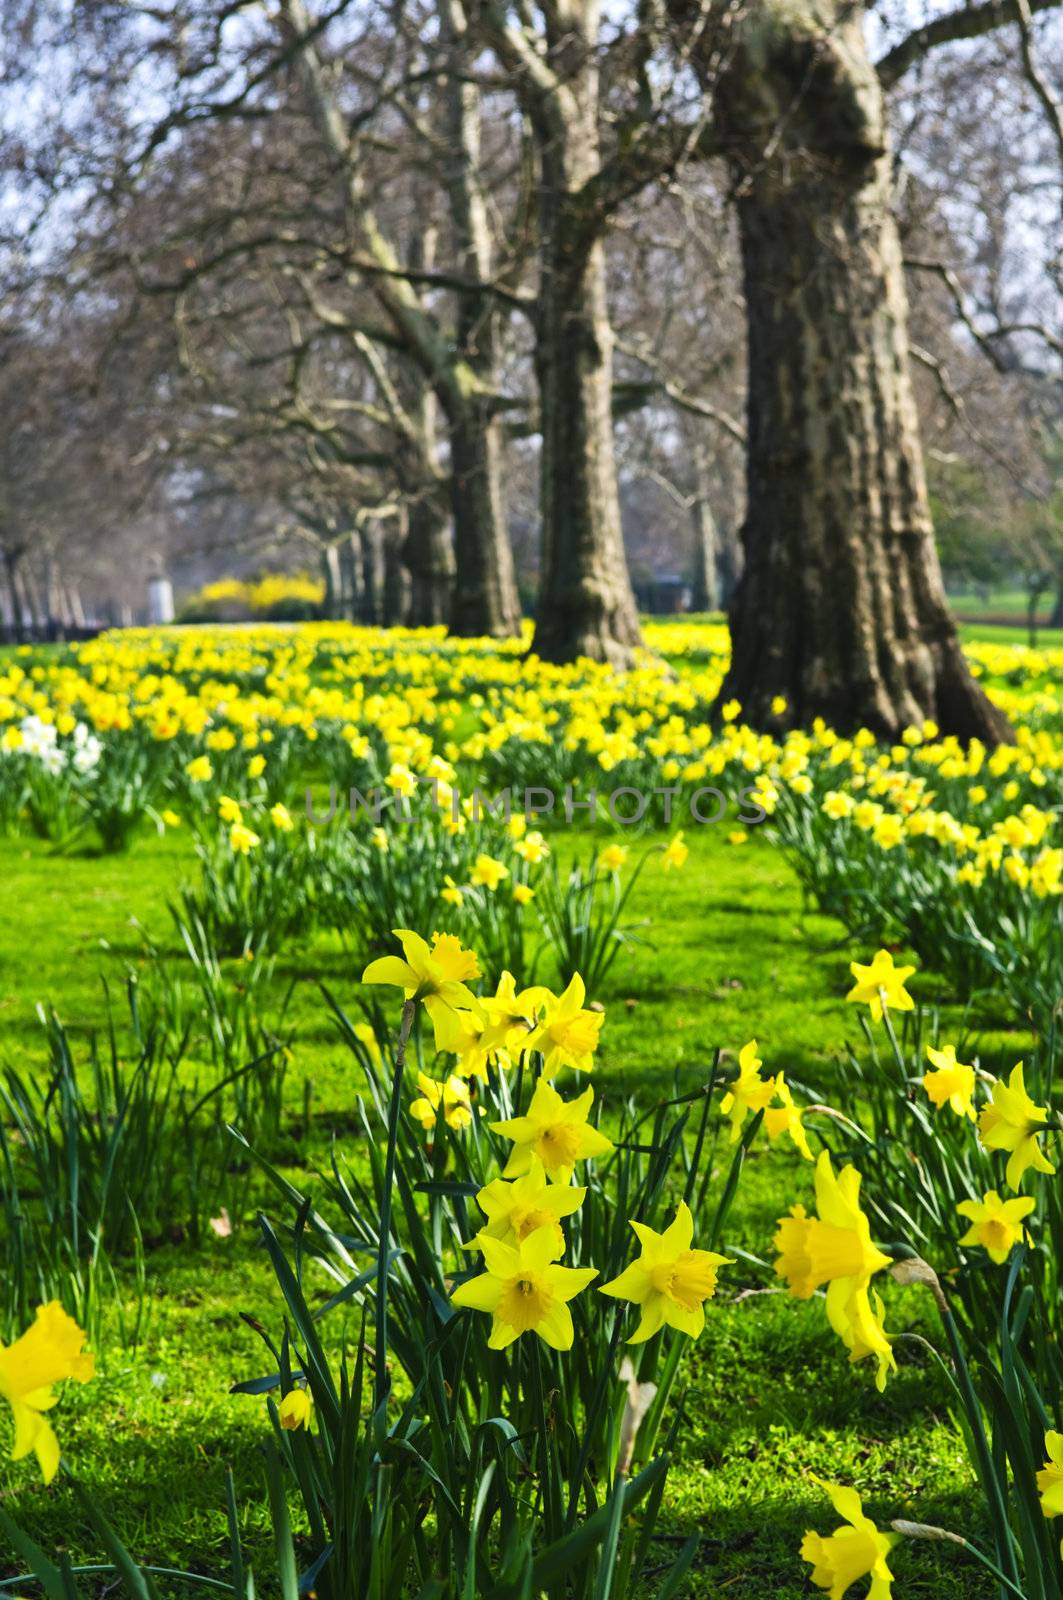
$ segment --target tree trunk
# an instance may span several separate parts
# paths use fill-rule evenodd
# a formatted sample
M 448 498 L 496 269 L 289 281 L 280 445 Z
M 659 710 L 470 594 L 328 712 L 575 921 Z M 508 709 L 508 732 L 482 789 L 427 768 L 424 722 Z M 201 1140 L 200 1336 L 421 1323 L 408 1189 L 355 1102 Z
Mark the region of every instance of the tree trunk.
M 402 560 L 410 576 L 410 600 L 407 621 L 411 627 L 428 627 L 447 625 L 451 611 L 451 597 L 454 579 L 454 556 L 450 535 L 449 519 L 435 497 L 427 495 L 410 505 L 408 516 L 408 530 L 402 549 Z
M 401 626 L 406 618 L 409 586 L 403 559 L 404 536 L 400 529 L 389 526 L 383 533 L 383 562 L 384 566 L 382 600 L 382 622 L 385 627 Z
M 696 446 L 694 455 L 695 487 L 691 510 L 694 546 L 693 554 L 692 609 L 696 612 L 715 611 L 720 603 L 718 534 L 716 521 L 711 504 L 708 465 L 703 449 Z
M 362 577 L 360 619 L 367 626 L 379 625 L 382 618 L 383 565 L 382 533 L 378 524 L 364 523 L 359 531 L 362 565 Z
M 1056 592 L 1053 609 L 1048 625 L 1053 628 L 1063 628 L 1063 574 L 1057 578 Z
M 339 550 L 341 577 L 341 611 L 344 620 L 355 621 L 361 620 L 361 605 L 363 582 L 361 543 L 357 532 L 352 530 L 342 542 Z
M 5 570 L 10 601 L 12 636 L 16 641 L 23 642 L 27 633 L 27 618 L 25 613 L 19 580 L 19 567 L 22 553 L 5 546 L 3 553 Z
M 502 473 L 503 443 L 500 426 L 490 404 L 497 387 L 497 342 L 500 303 L 480 289 L 471 289 L 457 295 L 456 351 L 475 383 L 448 387 L 441 395 L 448 417 L 456 568 L 450 631 L 460 636 L 512 637 L 519 632 L 521 615 L 505 509 Z M 464 0 L 439 0 L 440 31 L 448 52 L 446 163 L 444 173 L 461 274 L 471 284 L 489 283 L 494 275 L 492 239 L 482 174 L 480 89 L 470 78 L 470 63 L 476 47 L 469 43 L 469 18 Z
M 934 543 L 908 361 L 907 308 L 899 239 L 891 207 L 890 158 L 882 94 L 865 46 L 862 9 L 832 0 L 764 0 L 745 14 L 715 94 L 719 129 L 735 177 L 748 317 L 748 505 L 742 536 L 746 564 L 730 612 L 733 656 L 720 699 L 736 698 L 753 725 L 778 724 L 770 709 L 775 695 L 787 699 L 786 723 L 806 725 L 817 715 L 845 733 L 863 726 L 892 740 L 907 726 L 932 718 L 944 732 L 994 743 L 1011 736 L 1006 719 L 992 707 L 969 673 L 945 597 Z
M 541 164 L 541 252 L 536 357 L 542 424 L 541 479 L 542 552 L 540 592 L 532 650 L 543 659 L 564 663 L 582 656 L 627 668 L 642 638 L 624 552 L 612 424 L 612 332 L 608 313 L 602 219 L 585 187 L 600 172 L 597 7 L 589 3 L 559 10 L 557 23 L 547 21 L 559 87 L 537 105 L 534 118 Z
M 335 544 L 329 543 L 322 546 L 320 552 L 321 569 L 325 590 L 322 606 L 322 616 L 328 620 L 337 620 L 341 615 L 340 597 L 341 593 L 341 576 L 339 552 Z
M 642 637 L 624 552 L 612 434 L 612 335 L 606 308 L 604 259 L 600 242 L 595 241 L 584 262 L 565 272 L 563 246 L 544 269 L 536 359 L 542 414 L 541 497 L 542 534 L 541 583 L 532 650 L 543 659 L 560 663 L 585 657 L 627 668 Z
M 467 404 L 461 414 L 450 421 L 451 494 L 454 518 L 456 572 L 450 621 L 451 632 L 462 637 L 511 637 L 519 632 L 521 614 L 504 505 L 501 469 L 503 447 L 499 422 L 482 406 Z

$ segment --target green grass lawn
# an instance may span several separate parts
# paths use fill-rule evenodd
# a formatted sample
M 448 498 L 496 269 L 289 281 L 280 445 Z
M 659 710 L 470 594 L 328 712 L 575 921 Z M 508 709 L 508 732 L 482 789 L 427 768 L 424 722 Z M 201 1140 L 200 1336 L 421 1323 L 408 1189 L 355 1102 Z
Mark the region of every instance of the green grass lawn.
M 728 1273 L 688 1371 L 677 1463 L 670 1478 L 665 1533 L 705 1535 L 689 1594 L 784 1600 L 809 1593 L 797 1549 L 805 1527 L 829 1531 L 836 1519 L 805 1470 L 857 1485 L 880 1524 L 897 1515 L 975 1532 L 979 1508 L 943 1384 L 918 1342 L 899 1344 L 900 1374 L 880 1397 L 866 1368 L 850 1372 L 818 1302 L 797 1304 L 776 1290 L 766 1275 L 740 1263 Z M 699 1082 L 717 1044 L 735 1050 L 755 1035 L 767 1068 L 828 1096 L 847 1041 L 860 1038 L 855 1009 L 844 1004 L 849 960 L 870 952 L 850 948 L 839 925 L 806 908 L 788 865 L 763 835 L 732 847 L 720 827 L 688 831 L 690 861 L 664 880 L 656 863 L 647 868 L 631 904 L 631 919 L 651 918 L 644 946 L 622 953 L 610 978 L 596 1086 L 608 1105 L 624 1090 L 651 1099 Z M 84 1389 L 67 1384 L 58 1416 L 66 1459 L 96 1492 L 121 1534 L 145 1563 L 225 1572 L 224 1473 L 232 1466 L 262 1591 L 271 1592 L 259 1445 L 268 1432 L 263 1400 L 228 1396 L 230 1383 L 268 1370 L 263 1346 L 238 1315 L 246 1311 L 276 1330 L 281 1320 L 279 1298 L 246 1218 L 232 1238 L 165 1245 L 148 1256 L 149 1328 L 136 1355 L 108 1354 L 98 1382 Z M 0 1065 L 38 1069 L 46 1059 L 35 1005 L 53 1003 L 79 1044 L 105 1017 L 104 980 L 118 1006 L 126 970 L 145 963 L 148 938 L 165 959 L 179 959 L 166 901 L 194 860 L 185 837 L 142 838 L 129 858 L 58 857 L 36 842 L 0 840 Z M 315 984 L 323 978 L 342 1003 L 354 1001 L 359 975 L 335 938 L 286 949 L 274 977 L 275 1001 L 296 980 L 287 1020 L 295 1034 L 290 1080 L 292 1129 L 301 1134 L 302 1082 L 313 1080 L 311 1136 L 282 1153 L 300 1177 L 324 1157 L 331 1128 L 350 1129 L 357 1081 Z M 724 1243 L 770 1260 L 774 1219 L 795 1200 L 811 1198 L 811 1170 L 790 1150 L 755 1146 Z M 0 1496 L 46 1550 L 64 1543 L 76 1561 L 98 1560 L 68 1488 L 44 1489 L 28 1467 L 1 1465 Z M 895 1569 L 905 1596 L 989 1594 L 983 1578 L 964 1554 L 927 1543 L 898 1550 Z M 933 1333 L 917 1291 L 891 1292 L 891 1327 Z M 983 1060 L 990 1068 L 1016 1048 L 1002 1018 L 986 1015 Z M 926 978 L 921 993 L 940 997 L 940 986 Z M 0 1546 L 0 1571 L 17 1570 Z

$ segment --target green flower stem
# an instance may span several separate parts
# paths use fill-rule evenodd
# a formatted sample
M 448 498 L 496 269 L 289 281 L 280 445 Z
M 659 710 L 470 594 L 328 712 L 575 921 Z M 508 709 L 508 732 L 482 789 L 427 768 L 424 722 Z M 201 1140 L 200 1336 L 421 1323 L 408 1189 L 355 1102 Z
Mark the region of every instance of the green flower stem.
M 374 1387 L 375 1401 L 378 1408 L 386 1399 L 388 1390 L 387 1355 L 387 1304 L 391 1203 L 395 1180 L 398 1128 L 404 1086 L 406 1051 L 416 1010 L 416 1000 L 405 1000 L 395 1058 L 395 1067 L 389 1111 L 385 1175 L 380 1214 L 376 1290 L 376 1331 Z

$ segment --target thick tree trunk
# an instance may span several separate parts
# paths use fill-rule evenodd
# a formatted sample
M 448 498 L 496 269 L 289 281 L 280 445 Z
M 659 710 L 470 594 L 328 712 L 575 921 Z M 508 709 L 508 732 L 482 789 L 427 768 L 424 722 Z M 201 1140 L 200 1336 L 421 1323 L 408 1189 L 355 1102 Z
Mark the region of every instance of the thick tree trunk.
M 711 503 L 708 465 L 703 451 L 697 448 L 694 455 L 695 487 L 691 508 L 693 539 L 693 554 L 691 604 L 695 612 L 715 611 L 720 603 L 719 564 L 719 544 L 717 526 Z
M 541 585 L 532 650 L 545 660 L 563 662 L 585 657 L 627 668 L 642 638 L 624 552 L 612 432 L 612 336 L 606 305 L 604 259 L 600 242 L 595 242 L 582 261 L 566 262 L 562 241 L 544 270 L 536 358 L 542 414 L 541 496 L 542 535 Z
M 411 627 L 428 627 L 446 625 L 450 617 L 452 592 L 454 581 L 454 554 L 451 542 L 449 520 L 435 496 L 426 496 L 409 506 L 408 529 L 402 549 L 402 560 L 410 576 L 410 600 L 407 621 Z
M 385 627 L 401 626 L 406 619 L 409 590 L 409 583 L 403 560 L 404 533 L 397 528 L 389 526 L 383 533 L 383 561 L 382 622 Z
M 344 620 L 355 621 L 361 620 L 361 604 L 363 580 L 361 543 L 357 531 L 352 531 L 341 543 L 339 550 L 341 577 L 341 611 Z
M 379 525 L 365 522 L 359 530 L 362 572 L 360 619 L 367 626 L 379 625 L 382 619 L 383 579 L 383 552 L 382 531 Z
M 498 387 L 497 348 L 500 303 L 476 287 L 457 296 L 456 349 L 463 373 L 473 381 L 449 382 L 439 396 L 448 416 L 456 568 L 450 626 L 455 635 L 511 637 L 519 633 L 521 614 L 505 508 L 502 433 L 491 403 Z M 489 283 L 494 275 L 492 235 L 482 177 L 481 130 L 481 94 L 468 69 L 477 47 L 469 41 L 469 16 L 465 0 L 439 0 L 440 31 L 448 53 L 446 162 L 444 172 L 460 269 L 469 284 Z
M 882 95 L 864 41 L 862 8 L 831 0 L 765 0 L 747 12 L 723 71 L 715 101 L 736 184 L 748 321 L 749 390 L 748 507 L 742 535 L 746 566 L 731 607 L 732 661 L 720 698 L 737 698 L 753 724 L 771 724 L 773 697 L 787 699 L 786 723 L 807 724 L 818 715 L 843 732 L 865 726 L 887 739 L 930 717 L 946 732 L 992 743 L 1010 737 L 1006 720 L 986 699 L 967 669 L 944 593 L 932 530 L 909 370 L 906 297 L 898 235 L 891 208 L 890 159 Z
M 502 441 L 498 421 L 487 414 L 486 408 L 469 404 L 450 423 L 451 493 L 454 518 L 456 571 L 450 620 L 451 632 L 463 637 L 513 637 L 520 629 L 520 613 L 512 554 L 505 515 L 501 473 Z

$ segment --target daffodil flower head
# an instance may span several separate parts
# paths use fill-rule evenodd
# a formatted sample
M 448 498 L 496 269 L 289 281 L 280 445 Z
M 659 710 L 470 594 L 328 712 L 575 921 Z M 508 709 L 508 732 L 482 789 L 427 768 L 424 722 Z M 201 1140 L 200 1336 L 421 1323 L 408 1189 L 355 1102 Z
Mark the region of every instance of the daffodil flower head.
M 12 1407 L 16 1433 L 10 1459 L 17 1461 L 34 1451 L 45 1483 L 50 1483 L 58 1470 L 60 1451 L 56 1435 L 42 1414 L 56 1405 L 55 1384 L 67 1379 L 85 1383 L 95 1375 L 95 1357 L 82 1349 L 86 1335 L 55 1300 L 37 1308 L 35 1323 L 10 1346 L 0 1348 L 0 1396 Z
M 854 1489 L 828 1483 L 814 1476 L 814 1480 L 829 1497 L 834 1508 L 845 1524 L 828 1537 L 811 1530 L 805 1534 L 800 1551 L 802 1558 L 812 1566 L 811 1581 L 818 1587 L 829 1592 L 831 1600 L 841 1600 L 851 1586 L 866 1575 L 872 1577 L 866 1600 L 890 1600 L 893 1577 L 886 1562 L 889 1552 L 898 1541 L 900 1535 L 882 1532 L 864 1515 L 860 1497 Z
M 780 1254 L 775 1264 L 776 1274 L 787 1282 L 791 1296 L 807 1299 L 827 1283 L 826 1308 L 829 1323 L 845 1344 L 854 1363 L 873 1353 L 879 1359 L 875 1385 L 881 1390 L 895 1362 L 883 1324 L 881 1300 L 873 1310 L 867 1291 L 873 1274 L 889 1265 L 890 1259 L 871 1242 L 869 1220 L 859 1207 L 860 1174 L 850 1165 L 834 1176 L 828 1151 L 823 1151 L 817 1161 L 815 1183 L 819 1217 L 808 1217 L 800 1204 L 794 1206 L 789 1217 L 780 1219 L 774 1243 Z
M 851 973 L 857 981 L 845 998 L 851 1002 L 866 1002 L 869 1006 L 873 1022 L 881 1022 L 884 1008 L 895 1010 L 914 1010 L 914 1002 L 903 986 L 915 971 L 914 966 L 895 967 L 891 953 L 881 948 L 868 966 L 853 961 L 850 966 Z
M 230 845 L 235 854 L 247 855 L 261 843 L 260 836 L 237 820 L 231 826 L 229 837 Z
M 982 1109 L 978 1122 L 979 1139 L 985 1149 L 1010 1151 L 1005 1180 L 1012 1189 L 1017 1189 L 1028 1167 L 1051 1176 L 1056 1170 L 1044 1155 L 1039 1143 L 1040 1136 L 1047 1124 L 1048 1108 L 1035 1105 L 1025 1089 L 1023 1064 L 1019 1062 L 1013 1070 L 1007 1083 L 995 1079 L 991 1091 L 991 1103 Z
M 540 985 L 517 992 L 514 976 L 506 969 L 500 976 L 495 995 L 484 997 L 481 1003 L 489 1021 L 488 1036 L 490 1049 L 503 1047 L 507 1052 L 518 1053 L 527 1046 L 528 1036 L 537 1025 L 539 1011 L 550 996 L 550 991 Z
M 575 1213 L 582 1204 L 587 1192 L 585 1188 L 549 1181 L 540 1160 L 533 1154 L 527 1173 L 511 1182 L 498 1177 L 481 1189 L 475 1198 L 488 1220 L 481 1232 L 463 1248 L 479 1248 L 479 1241 L 484 1237 L 496 1238 L 511 1244 L 518 1244 L 540 1228 L 553 1228 L 558 1258 L 564 1253 L 565 1239 L 559 1220 Z
M 812 1161 L 813 1157 L 803 1125 L 803 1109 L 796 1106 L 783 1073 L 779 1071 L 774 1080 L 775 1096 L 780 1102 L 778 1106 L 767 1106 L 764 1115 L 764 1124 L 769 1140 L 773 1142 L 785 1133 L 789 1135 L 793 1143 L 805 1160 Z
M 869 1220 L 859 1207 L 860 1174 L 849 1164 L 835 1177 L 829 1152 L 824 1150 L 816 1163 L 815 1186 L 819 1216 L 808 1218 L 802 1205 L 792 1206 L 790 1216 L 780 1219 L 774 1243 L 780 1252 L 775 1273 L 786 1281 L 794 1298 L 809 1298 L 821 1285 L 837 1281 L 862 1283 L 865 1287 L 874 1273 L 889 1265 L 890 1258 L 871 1244 Z
M 540 1077 L 525 1115 L 491 1124 L 491 1130 L 513 1141 L 513 1147 L 503 1173 L 506 1178 L 518 1177 L 529 1171 L 533 1156 L 537 1157 L 547 1172 L 559 1183 L 568 1183 L 577 1161 L 606 1153 L 613 1148 L 611 1140 L 587 1122 L 594 1095 L 590 1087 L 572 1101 L 566 1102 L 546 1079 Z
M 976 1116 L 973 1103 L 975 1072 L 973 1067 L 957 1061 L 954 1047 L 950 1044 L 939 1050 L 929 1045 L 925 1049 L 934 1070 L 926 1073 L 922 1081 L 929 1098 L 938 1110 L 948 1104 L 956 1115 L 974 1120 Z
M 367 965 L 362 977 L 364 983 L 393 985 L 402 989 L 407 1000 L 421 1000 L 434 1021 L 441 1010 L 468 1009 L 478 1014 L 481 1010 L 480 1002 L 467 986 L 467 981 L 481 975 L 475 953 L 462 947 L 459 938 L 450 934 L 434 934 L 431 948 L 418 933 L 397 928 L 394 932 L 402 946 L 404 959 L 394 956 L 381 957 Z
M 497 1060 L 500 1065 L 509 1066 L 509 1059 L 505 1052 L 492 1048 L 487 1036 L 488 1032 L 486 1017 L 466 1010 L 457 1011 L 440 1008 L 433 1020 L 436 1048 L 458 1056 L 456 1071 L 462 1077 L 476 1077 L 487 1081 L 489 1063 Z
M 434 1080 L 423 1073 L 418 1073 L 418 1084 L 422 1095 L 410 1104 L 410 1113 L 428 1131 L 434 1130 L 441 1115 L 452 1130 L 461 1131 L 468 1127 L 472 1119 L 471 1105 L 468 1086 L 459 1076 L 451 1074 L 444 1082 Z
M 731 1128 L 730 1139 L 732 1143 L 738 1140 L 747 1112 L 756 1112 L 766 1108 L 776 1093 L 775 1079 L 762 1079 L 759 1070 L 763 1064 L 757 1055 L 757 1044 L 754 1038 L 739 1050 L 739 1069 L 738 1076 L 721 1102 L 721 1112 L 731 1117 Z
M 491 891 L 496 890 L 501 882 L 509 876 L 509 870 L 502 862 L 481 853 L 477 858 L 470 876 L 470 883 L 475 886 L 482 886 Z
M 308 1425 L 312 1410 L 312 1401 L 309 1391 L 302 1387 L 295 1387 L 282 1397 L 278 1410 L 280 1424 L 285 1430 L 292 1431 Z
M 1048 1458 L 1037 1474 L 1037 1486 L 1040 1493 L 1040 1503 L 1043 1514 L 1047 1517 L 1063 1516 L 1063 1433 L 1050 1429 L 1045 1435 L 1045 1450 Z
M 616 1278 L 600 1287 L 600 1292 L 641 1306 L 640 1323 L 628 1343 L 642 1343 L 654 1336 L 664 1325 L 673 1327 L 692 1338 L 698 1338 L 704 1326 L 704 1301 L 716 1293 L 718 1267 L 732 1263 L 730 1259 L 709 1251 L 692 1248 L 693 1220 L 687 1204 L 680 1202 L 674 1220 L 662 1234 L 635 1220 L 630 1224 L 642 1247 L 639 1257 Z
M 545 1005 L 542 1019 L 526 1041 L 525 1048 L 539 1050 L 543 1056 L 543 1076 L 551 1080 L 563 1066 L 586 1072 L 593 1069 L 593 1056 L 604 1019 L 604 1012 L 584 1009 L 585 986 L 578 972 L 572 978 L 561 996 L 557 998 L 548 991 L 543 991 Z
M 828 1320 L 848 1350 L 850 1363 L 855 1364 L 872 1355 L 876 1361 L 875 1386 L 880 1393 L 884 1391 L 889 1373 L 898 1370 L 889 1335 L 886 1331 L 884 1307 L 880 1294 L 863 1286 L 842 1290 L 833 1282 L 828 1289 L 826 1300 Z
M 971 1199 L 958 1203 L 956 1208 L 959 1214 L 969 1219 L 972 1225 L 959 1241 L 961 1245 L 976 1245 L 985 1248 L 991 1260 L 997 1265 L 1004 1264 L 1013 1247 L 1024 1237 L 1023 1219 L 1035 1208 L 1035 1200 L 1027 1195 L 1004 1201 L 995 1189 L 985 1192 L 981 1201 Z
M 690 851 L 684 841 L 683 831 L 679 830 L 673 837 L 663 851 L 663 867 L 665 871 L 675 868 L 681 868 L 687 860 Z
M 555 1230 L 550 1226 L 538 1228 L 515 1246 L 487 1236 L 480 1239 L 486 1272 L 456 1288 L 451 1297 L 454 1305 L 490 1313 L 493 1320 L 488 1344 L 491 1349 L 504 1349 L 527 1331 L 534 1331 L 551 1347 L 562 1351 L 571 1348 L 575 1334 L 568 1303 L 598 1275 L 595 1268 L 565 1268 L 555 1264 L 559 1252 Z

